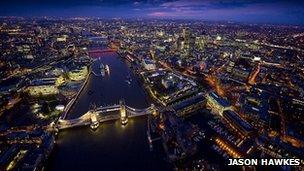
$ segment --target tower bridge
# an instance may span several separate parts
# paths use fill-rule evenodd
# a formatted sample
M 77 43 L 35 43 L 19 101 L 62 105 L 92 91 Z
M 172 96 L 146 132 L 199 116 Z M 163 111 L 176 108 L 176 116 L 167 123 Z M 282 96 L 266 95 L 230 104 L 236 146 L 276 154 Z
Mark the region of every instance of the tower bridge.
M 70 128 L 81 126 L 92 125 L 97 128 L 99 125 L 99 123 L 105 122 L 107 121 L 116 120 L 120 119 L 122 124 L 124 125 L 128 123 L 128 118 L 138 117 L 139 116 L 148 115 L 154 113 L 156 110 L 155 106 L 152 104 L 150 107 L 142 109 L 138 109 L 125 105 L 124 101 L 121 100 L 119 105 L 101 106 L 92 110 L 90 110 L 81 116 L 77 118 L 71 119 L 66 119 L 63 117 L 58 120 L 57 124 L 55 124 L 55 127 L 60 130 Z M 113 114 L 109 114 L 109 113 L 114 111 L 118 111 Z

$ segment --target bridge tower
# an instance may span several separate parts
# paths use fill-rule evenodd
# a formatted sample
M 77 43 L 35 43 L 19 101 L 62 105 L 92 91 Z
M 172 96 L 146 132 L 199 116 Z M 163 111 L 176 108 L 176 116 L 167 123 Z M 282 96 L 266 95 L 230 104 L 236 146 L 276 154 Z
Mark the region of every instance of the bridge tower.
M 151 114 L 154 116 L 158 116 L 159 115 L 159 111 L 157 109 L 154 104 L 151 104 L 151 112 L 152 110 Z
M 91 129 L 95 130 L 96 129 L 99 127 L 99 121 L 97 119 L 97 115 L 96 111 L 89 111 L 91 124 L 90 125 Z
M 121 123 L 124 125 L 128 123 L 128 117 L 126 111 L 125 103 L 124 100 L 120 100 L 120 113 Z

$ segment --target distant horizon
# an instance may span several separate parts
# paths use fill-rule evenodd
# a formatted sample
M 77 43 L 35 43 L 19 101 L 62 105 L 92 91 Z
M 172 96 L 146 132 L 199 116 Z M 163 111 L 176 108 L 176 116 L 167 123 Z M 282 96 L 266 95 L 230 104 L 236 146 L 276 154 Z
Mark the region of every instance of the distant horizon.
M 149 21 L 147 20 L 164 21 L 169 21 L 167 20 L 176 21 L 193 21 L 202 22 L 219 23 L 234 24 L 255 25 L 260 25 L 279 26 L 284 26 L 299 27 L 304 28 L 304 23 L 297 24 L 295 23 L 283 23 L 269 22 L 249 21 L 245 21 L 225 20 L 214 20 L 200 19 L 184 18 L 186 19 L 180 18 L 170 18 L 144 17 L 143 18 L 137 17 L 105 17 L 99 16 L 101 17 L 95 16 L 6 16 L 0 15 L 0 19 L 10 18 L 31 19 L 43 19 L 64 20 L 80 20 L 81 18 L 90 19 L 95 20 L 93 19 L 106 20 L 119 20 L 117 19 L 126 20 L 144 20 Z
M 8 1 L 0 1 L 0 16 L 9 16 L 32 17 L 38 16 L 59 17 L 91 17 L 114 18 L 126 18 L 159 19 L 186 19 L 195 20 L 218 21 L 226 21 L 252 23 L 266 23 L 273 24 L 296 25 L 304 25 L 304 1 L 290 0 L 232 0 L 234 1 L 226 0 L 89 0 L 46 0 L 42 3 L 38 0 L 29 0 L 25 1 L 19 0 L 12 0 Z

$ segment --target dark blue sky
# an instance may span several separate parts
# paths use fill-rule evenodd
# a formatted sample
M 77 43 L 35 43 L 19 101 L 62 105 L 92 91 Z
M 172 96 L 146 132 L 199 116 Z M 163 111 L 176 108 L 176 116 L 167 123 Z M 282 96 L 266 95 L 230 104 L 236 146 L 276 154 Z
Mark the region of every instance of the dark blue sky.
M 70 17 L 78 16 L 107 17 L 117 17 L 130 18 L 134 17 L 145 18 L 162 18 L 185 19 L 220 20 L 224 20 L 246 22 L 276 23 L 289 24 L 304 25 L 304 0 L 300 1 L 290 0 L 289 1 L 283 0 L 1 0 L 0 5 L 0 16 L 6 16 L 10 15 L 19 16 L 47 16 Z

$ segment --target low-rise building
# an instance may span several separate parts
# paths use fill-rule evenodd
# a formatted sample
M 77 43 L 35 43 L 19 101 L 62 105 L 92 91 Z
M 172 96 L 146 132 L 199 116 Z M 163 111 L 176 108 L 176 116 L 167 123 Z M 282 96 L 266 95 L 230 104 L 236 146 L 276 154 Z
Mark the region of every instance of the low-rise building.
M 254 131 L 253 127 L 246 121 L 240 117 L 237 113 L 231 110 L 227 110 L 223 112 L 223 118 L 226 120 L 230 127 L 231 127 L 241 134 L 242 135 L 246 137 L 252 135 Z
M 214 112 L 222 116 L 223 112 L 226 110 L 231 110 L 232 108 L 229 102 L 225 99 L 221 97 L 217 94 L 214 92 L 210 92 L 212 93 L 207 94 L 206 98 L 207 100 L 207 106 L 209 106 L 212 110 Z
M 142 62 L 143 65 L 146 70 L 155 70 L 156 69 L 156 65 L 154 61 L 149 59 L 143 59 Z
M 43 78 L 41 79 L 37 79 L 32 81 L 30 85 L 26 88 L 26 91 L 32 96 L 36 96 L 43 95 L 45 96 L 50 95 L 54 95 L 59 93 L 58 87 L 56 86 L 56 82 L 57 78 Z
M 79 67 L 72 70 L 68 73 L 69 78 L 73 81 L 79 81 L 85 79 L 88 73 L 88 67 L 86 66 L 82 66 L 84 67 Z
M 172 105 L 173 110 L 175 111 L 178 116 L 185 116 L 200 109 L 204 106 L 205 106 L 205 98 L 202 93 L 200 93 L 195 96 L 188 98 L 182 101 L 177 103 L 177 104 Z
M 174 86 L 175 85 L 175 81 L 169 77 L 170 78 L 163 78 L 161 82 L 162 85 L 167 89 Z

